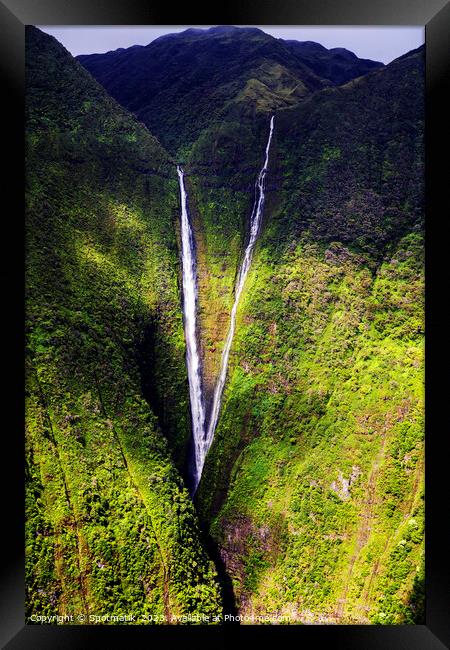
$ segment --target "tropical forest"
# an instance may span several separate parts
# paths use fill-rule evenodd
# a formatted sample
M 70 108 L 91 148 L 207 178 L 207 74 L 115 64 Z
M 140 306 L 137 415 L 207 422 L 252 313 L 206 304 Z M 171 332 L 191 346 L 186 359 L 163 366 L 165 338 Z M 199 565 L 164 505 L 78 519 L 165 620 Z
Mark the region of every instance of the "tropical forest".
M 424 622 L 424 353 L 424 49 L 422 45 L 387 63 L 360 58 L 347 48 L 327 48 L 318 42 L 277 38 L 256 27 L 187 28 L 140 45 L 74 57 L 57 39 L 34 26 L 26 27 L 26 618 L 28 623 L 71 625 L 419 624 Z

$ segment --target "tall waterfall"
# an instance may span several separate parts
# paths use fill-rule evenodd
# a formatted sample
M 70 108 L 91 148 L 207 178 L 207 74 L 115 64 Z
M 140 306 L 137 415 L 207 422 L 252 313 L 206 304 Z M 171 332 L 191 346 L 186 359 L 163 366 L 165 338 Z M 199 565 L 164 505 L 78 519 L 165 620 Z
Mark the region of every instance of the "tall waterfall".
M 189 218 L 187 203 L 187 196 L 184 181 L 184 172 L 178 164 L 177 169 L 179 180 L 181 203 L 181 243 L 182 265 L 183 315 L 185 339 L 186 343 L 186 358 L 190 398 L 195 467 L 193 469 L 193 489 L 194 493 L 199 481 L 204 462 L 205 452 L 205 413 L 203 400 L 200 357 L 198 348 L 196 319 L 197 315 L 197 288 L 196 265 L 193 233 Z
M 265 152 L 265 160 L 255 185 L 255 201 L 250 220 L 250 235 L 238 276 L 235 292 L 235 298 L 231 313 L 229 329 L 222 354 L 220 373 L 217 382 L 214 393 L 212 408 L 206 435 L 204 456 L 205 456 L 213 440 L 219 416 L 223 391 L 226 380 L 228 361 L 236 325 L 236 317 L 239 301 L 250 266 L 252 259 L 254 246 L 259 232 L 265 200 L 265 179 L 268 167 L 269 155 L 274 125 L 274 115 L 270 121 L 270 130 Z
M 184 172 L 178 164 L 177 168 L 181 200 L 181 233 L 184 329 L 186 344 L 186 355 L 191 409 L 195 467 L 193 471 L 193 494 L 196 491 L 201 475 L 207 453 L 212 443 L 219 416 L 223 391 L 226 380 L 228 361 L 236 325 L 236 317 L 239 301 L 250 266 L 257 237 L 259 232 L 265 200 L 265 179 L 268 167 L 269 155 L 274 125 L 274 115 L 270 121 L 270 130 L 265 152 L 265 160 L 255 185 L 255 199 L 250 220 L 250 235 L 239 272 L 235 290 L 235 298 L 231 313 L 229 329 L 222 354 L 220 373 L 215 388 L 208 428 L 205 427 L 205 411 L 203 399 L 200 357 L 198 348 L 196 318 L 197 308 L 197 283 L 193 233 L 189 218 L 186 189 L 184 183 Z

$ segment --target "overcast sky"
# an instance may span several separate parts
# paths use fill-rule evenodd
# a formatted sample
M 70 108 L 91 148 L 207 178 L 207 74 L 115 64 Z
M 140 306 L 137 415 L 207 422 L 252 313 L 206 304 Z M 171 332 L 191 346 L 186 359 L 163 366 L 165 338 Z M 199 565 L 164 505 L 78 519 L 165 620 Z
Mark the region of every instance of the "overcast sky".
M 259 26 L 262 30 L 278 38 L 304 41 L 309 40 L 316 41 L 328 48 L 337 47 L 344 47 L 354 52 L 357 56 L 388 63 L 397 57 L 420 46 L 424 41 L 424 28 L 420 26 L 403 27 L 351 26 L 321 27 L 285 26 Z M 57 26 L 37 26 L 42 30 L 52 35 L 67 48 L 72 55 L 107 52 L 121 47 L 125 48 L 136 44 L 145 45 L 164 34 L 183 31 L 188 27 L 200 27 L 195 26 Z

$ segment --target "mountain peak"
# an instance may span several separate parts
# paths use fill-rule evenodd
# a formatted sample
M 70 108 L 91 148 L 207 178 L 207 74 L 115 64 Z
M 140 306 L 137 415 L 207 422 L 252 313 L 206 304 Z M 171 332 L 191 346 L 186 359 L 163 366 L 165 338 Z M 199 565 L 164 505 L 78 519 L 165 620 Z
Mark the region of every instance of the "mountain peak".
M 351 51 L 345 48 L 335 47 L 337 48 L 330 48 L 329 52 L 342 57 L 345 58 L 353 60 L 358 59 L 357 55 Z
M 362 60 L 342 47 L 332 50 L 312 41 L 286 41 L 276 38 L 256 27 L 242 27 L 228 24 L 208 27 L 191 27 L 180 32 L 164 35 L 148 44 L 145 48 L 123 50 L 113 55 L 78 57 L 80 61 L 117 101 L 135 114 L 161 141 L 173 155 L 182 144 L 190 144 L 198 138 L 200 132 L 215 121 L 222 123 L 225 113 L 241 120 L 257 113 L 265 113 L 291 106 L 317 90 L 333 85 L 341 85 L 384 64 Z
M 303 48 L 303 49 L 308 50 L 312 52 L 325 52 L 329 50 L 322 45 L 314 41 L 299 41 L 292 39 L 283 41 L 289 45 L 294 44 Z M 284 39 L 279 39 L 282 40 Z
M 218 25 L 220 26 L 215 26 L 208 29 L 206 31 L 211 34 L 217 34 L 235 32 L 239 31 L 241 28 L 235 26 L 227 25 Z
M 242 34 L 257 34 L 272 38 L 262 30 L 254 27 L 241 27 L 230 25 L 217 25 L 219 26 L 207 27 L 190 27 L 180 32 L 172 32 L 161 36 L 153 40 L 146 46 L 147 48 L 151 46 L 155 43 L 159 43 L 165 41 L 182 40 L 188 38 L 194 41 L 198 38 L 203 39 L 207 39 L 213 37 L 234 36 L 238 36 Z

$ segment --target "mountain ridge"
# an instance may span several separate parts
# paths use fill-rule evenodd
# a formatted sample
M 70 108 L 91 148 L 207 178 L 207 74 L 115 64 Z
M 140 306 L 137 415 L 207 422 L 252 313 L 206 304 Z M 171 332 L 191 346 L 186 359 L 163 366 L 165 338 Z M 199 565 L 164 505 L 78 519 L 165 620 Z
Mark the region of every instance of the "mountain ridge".
M 315 90 L 333 83 L 330 79 L 321 79 L 293 50 L 288 43 L 273 37 L 257 28 L 215 27 L 205 30 L 192 30 L 162 36 L 136 51 L 129 48 L 123 51 L 104 54 L 80 55 L 77 59 L 127 108 L 136 114 L 161 140 L 172 153 L 182 144 L 189 145 L 200 135 L 202 129 L 224 118 L 231 109 L 244 120 L 253 119 L 254 113 L 294 103 Z M 191 134 L 184 123 L 187 119 L 191 124 Z M 164 122 L 159 118 L 157 114 L 164 114 Z M 178 113 L 185 111 L 183 121 Z M 232 99 L 236 104 L 226 106 Z M 184 106 L 176 107 L 181 100 Z M 254 84 L 260 84 L 257 90 Z

